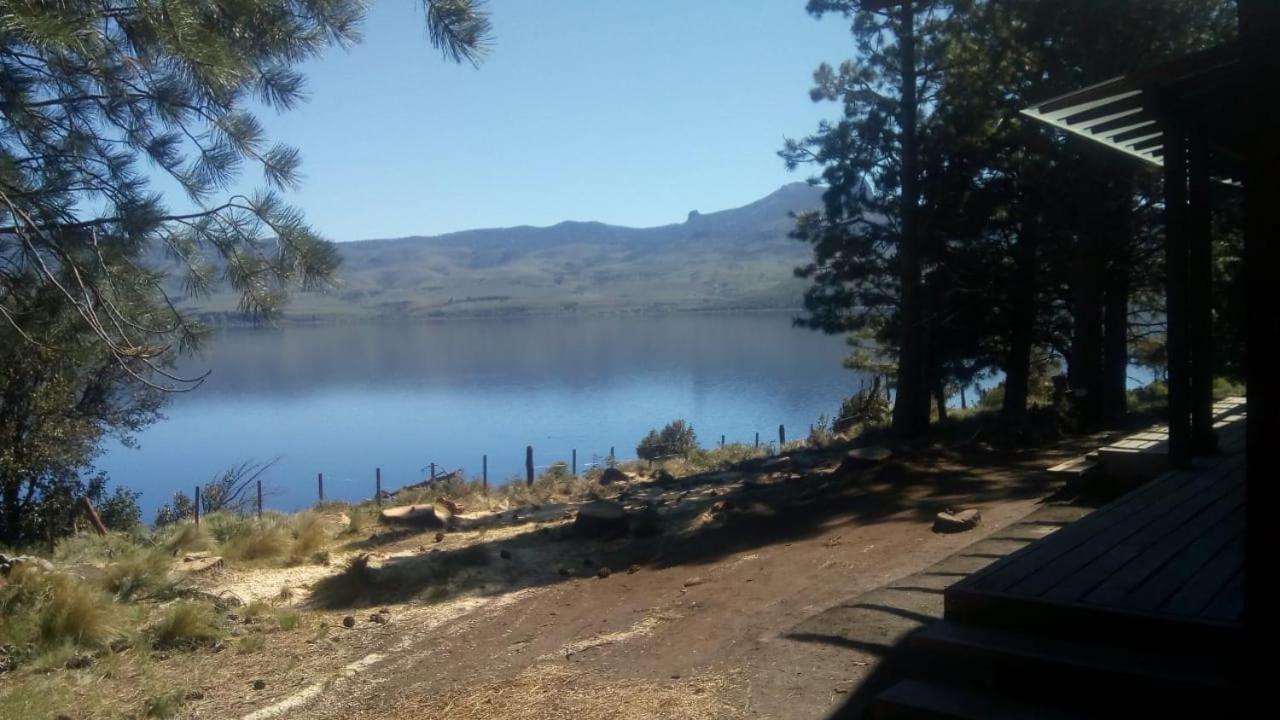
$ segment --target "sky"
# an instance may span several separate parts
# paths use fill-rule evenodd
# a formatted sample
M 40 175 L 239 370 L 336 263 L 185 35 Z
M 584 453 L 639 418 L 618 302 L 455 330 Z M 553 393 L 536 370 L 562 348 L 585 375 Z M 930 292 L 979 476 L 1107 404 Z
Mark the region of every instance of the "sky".
M 681 222 L 692 209 L 706 212 L 744 205 L 787 183 L 806 179 L 807 171 L 788 172 L 776 154 L 785 139 L 813 132 L 820 119 L 839 115 L 837 105 L 809 101 L 812 73 L 821 61 L 839 63 L 853 51 L 846 21 L 833 15 L 818 21 L 804 12 L 804 0 L 491 0 L 495 41 L 491 54 L 478 69 L 444 62 L 426 38 L 420 4 L 414 0 L 378 0 L 370 6 L 362 43 L 348 50 L 335 48 L 301 68 L 308 77 L 308 102 L 281 115 L 266 110 L 260 115 L 271 137 L 301 149 L 303 185 L 288 195 L 322 234 L 337 241 L 436 234 L 471 228 L 553 224 L 566 220 L 595 220 L 634 227 Z

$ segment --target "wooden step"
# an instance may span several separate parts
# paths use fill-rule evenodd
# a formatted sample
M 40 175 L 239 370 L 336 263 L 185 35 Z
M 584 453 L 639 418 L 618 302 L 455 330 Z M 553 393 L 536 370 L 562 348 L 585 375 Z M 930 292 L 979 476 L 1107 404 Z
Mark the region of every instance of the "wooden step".
M 959 688 L 911 679 L 899 682 L 878 695 L 872 705 L 871 716 L 874 720 L 1083 720 L 1086 716 L 1042 705 L 1028 703 L 978 690 Z
M 1214 716 L 1230 716 L 1228 709 L 1239 691 L 1228 658 L 1200 653 L 1194 646 L 1181 654 L 1124 649 L 941 621 L 921 629 L 906 640 L 912 669 L 927 673 L 923 677 L 990 691 L 1025 701 L 1041 702 L 1048 698 L 1065 706 L 1107 716 L 1149 711 L 1153 708 L 1212 711 Z

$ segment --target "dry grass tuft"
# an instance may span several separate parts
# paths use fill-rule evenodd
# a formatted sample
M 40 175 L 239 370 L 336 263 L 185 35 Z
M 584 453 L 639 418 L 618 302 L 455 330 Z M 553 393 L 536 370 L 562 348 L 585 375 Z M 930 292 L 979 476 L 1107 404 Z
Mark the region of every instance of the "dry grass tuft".
M 33 655 L 72 647 L 101 648 L 120 635 L 119 608 L 95 586 L 64 574 L 46 573 L 34 568 L 21 567 L 13 569 L 0 587 L 0 644 L 29 649 L 25 655 Z
M 104 588 L 122 602 L 160 594 L 173 589 L 174 584 L 169 575 L 171 561 L 168 555 L 160 551 L 139 551 L 110 564 L 104 568 L 101 581 Z
M 179 602 L 173 604 L 150 630 L 155 645 L 162 648 L 187 647 L 214 642 L 220 638 L 222 634 L 217 615 L 211 605 L 195 602 Z
M 209 550 L 213 546 L 213 541 L 206 529 L 191 522 L 182 522 L 169 531 L 169 535 L 164 541 L 164 546 L 171 554 L 177 554 L 195 551 Z
M 232 561 L 249 561 L 264 560 L 283 556 L 290 548 L 292 543 L 287 530 L 282 526 L 271 521 L 265 521 L 260 523 L 256 522 L 246 524 L 228 537 L 221 548 L 222 557 Z
M 726 698 L 733 696 L 733 682 L 726 676 L 703 676 L 669 682 L 625 680 L 559 664 L 549 663 L 530 667 L 514 678 L 473 687 L 459 688 L 443 695 L 409 693 L 391 706 L 356 713 L 350 717 L 356 720 L 371 718 L 430 720 L 478 720 L 492 718 L 508 720 L 549 720 L 561 718 L 580 720 L 640 720 L 678 718 L 685 720 L 730 720 L 746 716 L 743 710 L 730 704 Z
M 329 534 L 323 517 L 316 512 L 307 512 L 295 517 L 293 524 L 293 540 L 289 558 L 290 564 L 301 564 L 319 555 L 329 540 Z

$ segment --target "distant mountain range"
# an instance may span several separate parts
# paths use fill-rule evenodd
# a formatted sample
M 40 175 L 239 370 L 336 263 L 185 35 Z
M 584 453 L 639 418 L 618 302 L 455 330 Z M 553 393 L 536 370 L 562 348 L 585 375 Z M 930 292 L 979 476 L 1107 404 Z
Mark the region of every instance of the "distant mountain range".
M 808 260 L 809 249 L 787 236 L 795 223 L 788 214 L 821 207 L 821 189 L 795 182 L 743 207 L 708 213 L 690 212 L 686 222 L 650 228 L 630 228 L 594 222 L 565 222 L 549 227 L 519 227 L 463 231 L 438 236 L 356 241 L 337 244 L 343 258 L 337 289 L 324 293 L 296 294 L 286 311 L 286 319 L 328 321 L 347 319 L 536 315 L 582 312 L 651 312 L 798 308 L 805 283 L 793 277 L 793 269 Z M 223 291 L 187 308 L 212 320 L 236 320 L 235 298 Z

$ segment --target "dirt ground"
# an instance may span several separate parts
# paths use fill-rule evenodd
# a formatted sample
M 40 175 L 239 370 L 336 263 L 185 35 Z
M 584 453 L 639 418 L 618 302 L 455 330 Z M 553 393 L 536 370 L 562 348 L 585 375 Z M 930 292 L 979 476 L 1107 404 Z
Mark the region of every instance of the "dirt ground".
M 530 507 L 494 516 L 436 540 L 436 532 L 386 531 L 350 551 L 370 554 L 370 566 L 355 578 L 331 568 L 226 573 L 204 580 L 214 592 L 233 592 L 245 600 L 266 596 L 307 608 L 311 631 L 282 635 L 262 652 L 242 656 L 202 651 L 174 661 L 196 691 L 181 712 L 190 718 L 303 718 L 355 720 L 363 718 L 819 718 L 829 714 L 874 669 L 877 653 L 823 629 L 854 599 L 924 569 L 1024 518 L 1061 484 L 1046 468 L 1097 445 L 1098 439 L 1083 438 L 1046 449 L 995 452 L 980 445 L 959 450 L 930 446 L 871 469 L 836 473 L 838 456 L 795 458 L 792 468 L 722 473 L 601 490 L 661 519 L 661 530 L 649 537 L 587 542 L 569 534 L 572 506 Z M 903 618 L 925 618 L 940 602 L 940 586 L 917 588 L 890 612 L 857 615 L 860 637 L 891 636 Z M 982 511 L 982 525 L 971 532 L 949 535 L 930 531 L 935 512 L 972 507 Z

